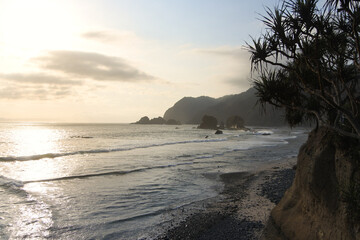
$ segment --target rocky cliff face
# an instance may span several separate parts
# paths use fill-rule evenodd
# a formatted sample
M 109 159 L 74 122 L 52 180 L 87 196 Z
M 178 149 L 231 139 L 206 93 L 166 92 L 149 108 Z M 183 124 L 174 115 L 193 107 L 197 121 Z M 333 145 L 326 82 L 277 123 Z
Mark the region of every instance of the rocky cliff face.
M 216 117 L 219 122 L 225 122 L 230 116 L 237 115 L 241 116 L 245 122 L 245 125 L 250 126 L 281 126 L 285 125 L 284 116 L 284 110 L 275 109 L 268 105 L 265 110 L 266 114 L 264 114 L 263 110 L 259 104 L 257 104 L 256 90 L 254 88 L 250 88 L 245 92 L 234 95 L 229 95 L 216 99 L 208 97 L 197 97 L 199 98 L 186 97 L 180 100 L 165 112 L 164 119 L 170 119 L 172 118 L 180 121 L 184 124 L 199 124 L 204 115 L 210 115 Z
M 292 186 L 285 194 L 283 198 L 280 202 L 272 211 L 269 223 L 264 232 L 264 239 L 308 239 L 345 240 L 360 239 L 360 162 L 360 150 L 359 141 L 341 137 L 328 129 L 321 128 L 316 131 L 311 132 L 307 141 L 300 150 L 298 157 L 297 169 L 295 179 Z
M 185 97 L 180 100 L 174 104 L 174 106 L 170 108 L 166 111 L 164 115 L 164 119 L 176 119 L 184 124 L 199 124 L 204 114 L 204 110 L 216 104 L 216 99 L 204 96 L 196 98 L 190 97 Z

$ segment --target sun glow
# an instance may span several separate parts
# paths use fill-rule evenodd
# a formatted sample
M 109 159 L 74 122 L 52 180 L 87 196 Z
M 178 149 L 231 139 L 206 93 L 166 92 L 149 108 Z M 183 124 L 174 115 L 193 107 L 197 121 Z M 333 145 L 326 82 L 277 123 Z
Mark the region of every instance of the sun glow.
M 45 128 L 40 128 L 32 126 L 25 126 L 22 128 L 13 130 L 10 137 L 14 143 L 15 148 L 11 152 L 19 156 L 27 156 L 44 154 L 51 153 L 55 153 L 59 151 L 59 147 L 57 141 L 60 137 L 58 132 L 54 130 Z
M 8 136 L 12 146 L 13 146 L 6 155 L 11 158 L 13 156 L 19 158 L 20 161 L 12 161 L 5 164 L 3 171 L 11 175 L 17 175 L 16 178 L 25 181 L 37 179 L 44 179 L 51 178 L 58 170 L 58 161 L 54 161 L 53 159 L 43 158 L 41 157 L 50 153 L 60 153 L 62 145 L 60 144 L 63 133 L 55 129 L 47 128 L 43 126 L 29 125 L 23 125 L 25 126 L 20 126 L 10 131 Z M 30 159 L 27 161 L 21 161 L 21 159 Z M 13 164 L 17 165 L 17 167 L 13 168 Z M 10 172 L 16 170 L 17 172 L 12 173 Z
M 15 0 L 5 1 L 0 3 L 0 35 L 2 44 L 6 44 L 6 49 L 19 57 L 31 57 L 38 54 L 40 50 L 51 48 L 68 47 L 71 43 L 71 39 L 76 33 L 76 28 L 78 21 L 75 12 L 76 8 L 72 6 L 66 1 L 59 1 L 35 0 L 31 1 Z

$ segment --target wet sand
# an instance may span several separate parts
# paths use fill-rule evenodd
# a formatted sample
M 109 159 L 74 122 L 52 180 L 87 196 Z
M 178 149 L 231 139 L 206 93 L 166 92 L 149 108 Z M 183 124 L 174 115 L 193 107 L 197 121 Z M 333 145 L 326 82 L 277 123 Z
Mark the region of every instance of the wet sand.
M 293 167 L 296 163 L 296 157 L 276 164 L 270 164 L 254 172 L 242 172 L 222 174 L 220 177 L 224 184 L 224 190 L 217 196 L 198 203 L 199 208 L 193 208 L 188 211 L 183 209 L 179 212 L 179 216 L 174 216 L 174 220 L 169 225 L 162 235 L 157 238 L 160 240 L 175 239 L 190 240 L 221 239 L 219 240 L 232 239 L 259 239 L 267 221 L 271 210 L 280 200 L 285 192 L 291 185 L 295 175 L 295 171 Z

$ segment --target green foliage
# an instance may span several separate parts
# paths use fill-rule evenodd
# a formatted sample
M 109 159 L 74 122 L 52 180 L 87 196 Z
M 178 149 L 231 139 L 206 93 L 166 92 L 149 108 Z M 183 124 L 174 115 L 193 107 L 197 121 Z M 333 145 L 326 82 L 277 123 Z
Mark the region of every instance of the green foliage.
M 352 221 L 356 222 L 360 222 L 360 183 L 358 182 L 351 182 L 343 191 L 343 199 L 346 204 L 347 208 L 346 208 L 348 216 L 349 216 Z
M 264 104 L 269 103 L 277 107 L 286 108 L 286 117 L 290 125 L 295 125 L 305 121 L 314 120 L 321 124 L 331 128 L 344 135 L 360 139 L 360 1 L 339 0 L 335 1 L 328 0 L 322 8 L 317 7 L 318 0 L 285 0 L 273 10 L 266 8 L 267 15 L 262 18 L 267 30 L 257 39 L 252 38 L 252 43 L 247 45 L 251 56 L 252 69 L 259 73 L 257 78 L 253 81 L 260 103 Z
M 239 129 L 244 128 L 244 120 L 239 116 L 236 115 L 234 116 L 229 117 L 226 121 L 226 127 L 229 129 Z

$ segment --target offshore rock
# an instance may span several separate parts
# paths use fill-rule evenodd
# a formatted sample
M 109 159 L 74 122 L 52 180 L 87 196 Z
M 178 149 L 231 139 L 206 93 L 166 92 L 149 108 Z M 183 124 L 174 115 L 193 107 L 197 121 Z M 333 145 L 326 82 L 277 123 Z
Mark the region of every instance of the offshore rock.
M 200 129 L 217 129 L 217 124 L 218 122 L 216 118 L 212 116 L 204 115 L 200 124 L 198 127 Z
M 154 118 L 150 120 L 149 117 L 145 116 L 138 121 L 133 124 L 156 124 L 160 125 L 164 124 L 169 125 L 181 125 L 181 122 L 178 121 L 174 119 L 170 119 L 166 121 L 164 118 L 160 117 Z

